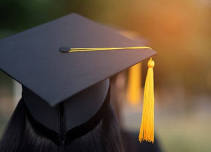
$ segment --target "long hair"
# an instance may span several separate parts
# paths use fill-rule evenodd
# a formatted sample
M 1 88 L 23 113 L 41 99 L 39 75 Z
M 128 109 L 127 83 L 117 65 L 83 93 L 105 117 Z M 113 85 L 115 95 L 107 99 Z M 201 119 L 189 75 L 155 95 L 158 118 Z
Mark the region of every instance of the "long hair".
M 37 134 L 36 129 L 40 129 L 35 127 L 28 118 L 27 110 L 22 101 L 20 101 L 13 114 L 8 124 L 8 126 L 2 138 L 0 145 L 0 151 L 3 152 L 124 152 L 122 144 L 120 133 L 117 122 L 110 104 L 107 107 L 107 109 L 99 123 L 92 130 L 81 136 L 75 139 L 70 143 L 66 145 L 62 148 L 54 142 L 49 138 L 40 134 Z

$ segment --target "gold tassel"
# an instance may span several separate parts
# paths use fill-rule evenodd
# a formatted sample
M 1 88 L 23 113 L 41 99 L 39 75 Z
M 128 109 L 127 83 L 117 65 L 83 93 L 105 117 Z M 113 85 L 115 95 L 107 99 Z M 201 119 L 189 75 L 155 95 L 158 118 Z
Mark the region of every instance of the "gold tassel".
M 142 121 L 140 129 L 139 138 L 139 140 L 140 142 L 145 141 L 149 142 L 154 143 L 154 85 L 153 72 L 154 62 L 151 57 L 150 60 L 148 62 L 148 69 L 145 83 L 144 94 L 143 108 L 142 115 Z
M 127 94 L 127 98 L 130 104 L 133 105 L 138 105 L 139 102 L 141 98 L 141 63 L 139 63 L 133 66 L 129 69 L 128 85 Z

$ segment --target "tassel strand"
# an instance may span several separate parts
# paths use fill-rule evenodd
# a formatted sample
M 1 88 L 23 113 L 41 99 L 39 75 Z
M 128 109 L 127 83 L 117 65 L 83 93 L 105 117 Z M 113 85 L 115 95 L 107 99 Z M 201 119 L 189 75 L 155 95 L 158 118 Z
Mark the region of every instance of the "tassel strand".
M 148 62 L 148 69 L 145 83 L 144 94 L 143 108 L 142 115 L 142 121 L 140 129 L 139 137 L 139 141 L 142 142 L 144 141 L 154 143 L 154 85 L 153 72 L 153 68 L 155 64 L 151 57 L 150 60 Z

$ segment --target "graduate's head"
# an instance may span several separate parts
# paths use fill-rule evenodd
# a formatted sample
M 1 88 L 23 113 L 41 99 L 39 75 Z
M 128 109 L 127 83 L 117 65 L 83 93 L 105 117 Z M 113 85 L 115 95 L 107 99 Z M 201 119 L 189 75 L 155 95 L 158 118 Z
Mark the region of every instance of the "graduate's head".
M 23 93 L 22 98 L 18 104 L 5 132 L 0 145 L 0 151 L 11 152 L 17 151 L 18 152 L 26 151 L 35 152 L 39 151 L 42 152 L 49 152 L 47 151 L 56 152 L 72 152 L 70 151 L 79 152 L 95 151 L 108 152 L 123 152 L 122 144 L 118 126 L 109 101 L 109 81 L 105 80 L 93 86 L 82 91 L 71 98 L 54 107 L 44 104 L 40 98 L 30 91 L 23 87 Z M 70 108 L 72 104 L 67 102 L 86 102 L 90 100 L 100 100 L 102 104 L 99 106 L 97 111 L 91 114 L 90 112 L 86 112 L 87 116 L 79 113 L 85 112 L 77 109 Z M 78 113 L 80 116 L 74 115 L 74 113 Z M 93 107 L 85 106 L 88 109 Z M 76 110 L 75 112 L 71 112 L 72 110 Z
M 102 107 L 107 98 L 109 91 L 109 79 L 102 81 L 86 89 L 81 91 L 73 96 L 56 105 L 52 106 L 46 103 L 45 101 L 28 89 L 24 87 L 23 88 L 22 98 L 23 98 L 25 104 L 29 110 L 30 114 L 38 121 L 46 127 L 58 133 L 61 131 L 59 127 L 59 120 L 62 118 L 64 122 L 63 122 L 65 126 L 63 126 L 65 132 L 70 130 L 75 127 L 79 126 L 87 121 L 96 114 L 98 110 Z
M 28 89 L 23 86 L 22 100 L 27 110 L 28 118 L 38 130 L 36 131 L 43 130 L 49 130 L 57 136 L 52 137 L 46 132 L 39 132 L 42 134 L 50 137 L 56 143 L 59 144 L 62 142 L 69 142 L 85 134 L 97 126 L 109 106 L 109 80 L 107 79 L 100 82 L 86 89 L 81 91 L 73 96 L 54 106 L 51 106 L 44 101 L 38 96 Z

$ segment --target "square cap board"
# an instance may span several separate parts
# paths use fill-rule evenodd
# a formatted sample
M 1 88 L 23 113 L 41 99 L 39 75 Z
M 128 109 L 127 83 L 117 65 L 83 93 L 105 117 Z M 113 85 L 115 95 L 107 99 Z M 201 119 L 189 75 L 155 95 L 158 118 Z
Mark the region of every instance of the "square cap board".
M 4 39 L 0 40 L 0 69 L 32 91 L 48 103 L 49 105 L 53 106 L 67 99 L 94 84 L 112 76 L 121 71 L 126 69 L 135 64 L 155 54 L 155 52 L 151 49 L 121 50 L 100 51 L 82 52 L 69 53 L 65 54 L 60 52 L 60 48 L 66 47 L 71 48 L 98 48 L 121 47 L 128 47 L 141 46 L 145 45 L 141 41 L 129 39 L 123 36 L 116 30 L 95 22 L 76 14 L 71 14 L 55 20 L 41 25 Z

